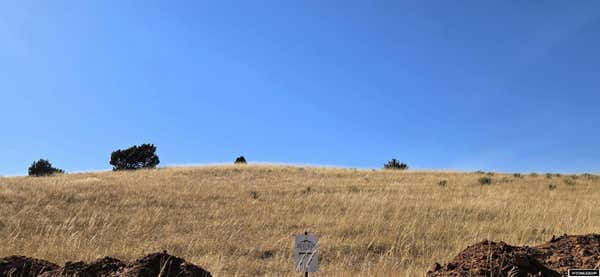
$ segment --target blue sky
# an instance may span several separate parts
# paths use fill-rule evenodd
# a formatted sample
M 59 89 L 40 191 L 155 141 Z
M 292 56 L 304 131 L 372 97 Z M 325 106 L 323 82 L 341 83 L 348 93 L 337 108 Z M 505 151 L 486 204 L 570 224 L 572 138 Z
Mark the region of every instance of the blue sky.
M 156 144 L 162 165 L 232 162 L 238 154 L 252 161 L 376 168 L 394 157 L 418 169 L 492 170 L 514 172 L 600 172 L 600 54 L 600 1 L 160 1 L 46 1 L 10 0 L 0 2 L 0 175 L 24 175 L 33 160 L 46 157 L 56 166 L 71 172 L 109 169 L 110 151 L 147 142 Z

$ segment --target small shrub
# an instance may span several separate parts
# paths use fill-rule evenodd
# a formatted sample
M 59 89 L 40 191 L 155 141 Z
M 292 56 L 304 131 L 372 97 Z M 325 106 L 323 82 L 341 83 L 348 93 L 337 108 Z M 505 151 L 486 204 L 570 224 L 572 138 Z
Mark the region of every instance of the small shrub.
M 495 173 L 493 172 L 487 172 L 486 175 L 490 176 L 494 176 Z
M 523 178 L 523 176 L 519 173 L 515 173 L 512 175 L 516 178 Z
M 258 199 L 260 194 L 259 193 L 255 191 L 251 191 L 250 193 L 250 197 L 253 199 Z
M 587 173 L 583 173 L 585 174 L 582 174 L 582 178 L 583 177 L 590 180 L 594 180 L 598 178 L 598 176 L 596 175 L 591 174 Z
M 576 182 L 574 180 L 570 179 L 564 179 L 563 181 L 566 185 L 571 186 L 575 186 L 576 184 Z
M 311 187 L 309 186 L 302 192 L 305 194 L 307 194 L 311 192 Z
M 477 174 L 485 174 L 485 172 L 481 170 L 478 170 L 474 172 Z
M 57 173 L 64 173 L 63 169 L 54 168 L 50 162 L 45 159 L 41 159 L 37 161 L 34 161 L 28 169 L 28 175 L 37 177 L 40 176 L 46 176 L 51 175 Z
M 492 184 L 492 178 L 487 176 L 483 176 L 485 177 L 480 177 L 478 180 L 480 185 L 488 185 Z
M 156 147 L 152 144 L 143 144 L 139 146 L 135 145 L 129 148 L 122 150 L 120 149 L 112 152 L 111 155 L 110 163 L 113 167 L 113 170 L 134 170 L 144 168 L 154 168 L 160 163 L 159 158 L 156 154 Z
M 234 162 L 234 164 L 247 164 L 247 162 L 244 156 L 240 156 L 236 158 Z
M 448 181 L 446 180 L 441 180 L 438 182 L 438 186 L 442 187 L 446 187 L 448 183 Z
M 266 250 L 261 253 L 260 258 L 264 260 L 264 259 L 268 259 L 273 257 L 274 256 L 274 252 L 271 250 Z
M 550 173 L 546 173 L 546 178 L 551 179 L 553 176 L 554 175 Z
M 350 186 L 349 188 L 349 192 L 355 193 L 360 192 L 360 189 L 358 187 L 354 186 Z
M 403 170 L 404 170 L 408 169 L 408 165 L 404 163 L 400 163 L 396 158 L 392 159 L 385 164 L 384 165 L 384 169 Z
M 549 184 L 548 187 L 549 190 L 553 190 L 557 188 L 558 187 L 554 184 Z

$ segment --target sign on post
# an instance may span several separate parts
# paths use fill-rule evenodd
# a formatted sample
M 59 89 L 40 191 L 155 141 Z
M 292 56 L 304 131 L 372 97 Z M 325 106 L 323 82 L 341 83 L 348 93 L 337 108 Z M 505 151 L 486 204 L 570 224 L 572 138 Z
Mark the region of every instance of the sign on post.
M 295 270 L 299 272 L 316 272 L 318 268 L 318 242 L 316 236 L 310 235 L 306 233 L 303 235 L 295 235 L 295 241 L 294 262 Z
M 569 269 L 568 271 L 568 275 L 569 277 L 580 276 L 600 276 L 600 270 L 596 269 Z

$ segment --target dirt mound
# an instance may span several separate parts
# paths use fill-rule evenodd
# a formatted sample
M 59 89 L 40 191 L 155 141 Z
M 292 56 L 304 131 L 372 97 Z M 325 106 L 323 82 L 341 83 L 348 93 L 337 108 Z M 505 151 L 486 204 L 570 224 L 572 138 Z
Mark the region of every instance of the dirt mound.
M 567 274 L 569 268 L 572 269 L 576 268 L 589 269 L 593 269 L 600 268 L 600 234 L 589 234 L 591 235 L 575 236 L 570 236 L 564 235 L 557 238 L 554 237 L 544 244 L 535 247 L 544 253 L 541 257 L 548 266 L 563 274 Z
M 34 277 L 39 275 L 47 271 L 55 270 L 58 266 L 58 265 L 45 261 L 27 257 L 21 256 L 8 256 L 10 257 L 0 258 L 0 276 L 13 276 Z
M 106 257 L 95 261 L 89 264 L 82 262 L 67 262 L 64 266 L 52 271 L 45 272 L 45 273 L 40 275 L 40 277 L 47 277 L 70 276 L 83 276 L 98 277 L 109 276 L 117 272 L 121 269 L 127 265 L 120 260 L 110 257 Z
M 13 256 L 0 259 L 0 276 L 47 277 L 85 276 L 94 277 L 131 277 L 135 276 L 144 277 L 157 277 L 165 276 L 174 277 L 178 276 L 185 277 L 212 277 L 211 273 L 201 268 L 182 259 L 163 252 L 150 254 L 142 258 L 128 264 L 114 258 L 106 257 L 95 261 L 89 264 L 82 262 L 68 262 L 62 267 L 46 261 L 19 256 Z
M 209 272 L 186 261 L 177 257 L 168 255 L 165 251 L 162 253 L 154 253 L 140 259 L 129 265 L 119 272 L 116 276 L 131 277 L 137 276 L 144 277 L 180 276 L 209 277 L 213 276 Z
M 580 268 L 585 269 L 592 269 L 600 267 L 600 234 L 591 234 L 593 235 L 552 237 L 547 243 L 533 247 L 525 246 L 521 247 L 509 245 L 503 242 L 495 242 L 485 241 L 471 246 L 467 248 L 447 264 L 443 266 L 436 263 L 426 275 L 427 277 L 442 276 L 560 276 L 566 276 L 568 269 Z M 511 271 L 514 275 L 509 275 Z
M 548 268 L 545 265 L 535 258 L 539 254 L 536 249 L 527 247 L 517 247 L 509 245 L 503 242 L 495 242 L 485 241 L 469 247 L 462 252 L 445 266 L 435 264 L 426 276 L 507 276 L 508 272 L 514 267 L 518 268 L 522 274 L 529 274 L 535 276 L 539 273 L 544 274 L 541 276 L 562 276 Z

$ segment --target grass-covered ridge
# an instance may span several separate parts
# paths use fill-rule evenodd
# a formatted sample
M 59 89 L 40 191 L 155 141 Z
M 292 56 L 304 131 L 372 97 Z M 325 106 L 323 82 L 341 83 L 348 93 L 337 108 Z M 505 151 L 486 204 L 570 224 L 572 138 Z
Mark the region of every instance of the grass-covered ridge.
M 553 234 L 581 234 L 597 232 L 597 220 L 600 215 L 600 180 L 595 176 L 486 174 L 470 173 L 364 170 L 259 165 L 255 166 L 216 166 L 58 175 L 50 177 L 0 177 L 0 256 L 25 255 L 60 262 L 71 260 L 90 260 L 108 255 L 129 260 L 142 254 L 165 249 L 205 268 L 217 276 L 292 275 L 292 235 L 307 230 L 319 236 L 320 272 L 323 276 L 346 276 L 359 272 L 364 276 L 422 276 L 435 261 L 446 261 L 467 246 L 485 239 L 506 241 L 515 245 L 542 243 Z M 479 179 L 489 175 L 492 183 L 482 185 Z

